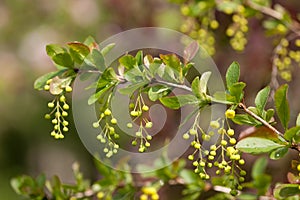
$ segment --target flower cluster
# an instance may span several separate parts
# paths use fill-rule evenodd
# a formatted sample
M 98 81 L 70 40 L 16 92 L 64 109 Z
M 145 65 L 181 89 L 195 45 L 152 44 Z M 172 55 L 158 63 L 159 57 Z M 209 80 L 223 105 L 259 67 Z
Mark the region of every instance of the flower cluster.
M 95 128 L 99 128 L 100 125 L 103 125 L 102 130 L 98 135 L 97 138 L 101 143 L 105 144 L 105 148 L 104 146 L 103 151 L 105 153 L 107 158 L 109 158 L 118 152 L 119 146 L 114 140 L 119 138 L 119 134 L 117 133 L 115 127 L 113 126 L 117 125 L 117 119 L 113 117 L 111 110 L 108 108 L 106 108 L 100 115 L 99 120 L 93 123 L 93 127 Z M 100 123 L 104 122 L 103 123 L 103 124 Z
M 197 2 L 192 2 L 191 1 L 189 5 L 183 5 L 181 8 L 181 13 L 188 18 L 186 20 L 181 27 L 181 31 L 190 35 L 193 39 L 197 40 L 202 47 L 206 50 L 209 55 L 213 55 L 215 54 L 215 50 L 214 46 L 215 42 L 214 31 L 215 30 L 219 27 L 219 22 L 215 19 L 214 10 L 210 9 L 211 5 L 208 3 L 204 1 L 201 1 Z
M 142 190 L 142 194 L 140 196 L 140 200 L 148 200 L 150 198 L 152 200 L 158 200 L 159 198 L 159 196 L 157 192 L 157 189 L 153 187 L 147 186 L 149 187 L 143 187 Z
M 245 163 L 244 159 L 242 159 L 239 151 L 234 147 L 237 141 L 234 137 L 235 133 L 234 129 L 230 128 L 228 120 L 235 117 L 235 111 L 229 108 L 225 113 L 225 119 L 221 119 L 210 122 L 210 128 L 211 130 L 206 134 L 198 124 L 200 114 L 197 115 L 194 123 L 190 130 L 183 135 L 183 139 L 188 139 L 193 136 L 194 138 L 190 145 L 194 148 L 194 152 L 188 156 L 189 160 L 193 161 L 193 165 L 195 168 L 195 173 L 199 174 L 200 178 L 208 180 L 211 176 L 207 173 L 207 169 L 215 167 L 216 169 L 215 173 L 218 175 L 222 173 L 230 177 L 232 191 L 236 192 L 236 188 L 241 189 L 243 188 L 239 183 L 244 181 L 245 179 L 246 172 L 240 168 L 240 165 L 244 165 Z M 209 141 L 211 137 L 216 133 L 220 135 L 220 139 L 216 144 L 211 145 L 209 149 L 204 149 L 201 143 L 200 136 L 201 134 L 202 141 Z M 225 130 L 225 121 L 228 128 Z
M 278 68 L 279 74 L 284 80 L 289 81 L 290 81 L 292 77 L 291 70 L 291 65 L 293 61 L 298 64 L 300 64 L 300 50 L 299 52 L 300 44 L 300 39 L 296 39 L 294 43 L 294 46 L 296 50 L 293 50 L 289 47 L 291 46 L 290 42 L 286 38 L 282 38 L 279 43 L 275 50 L 274 60 L 273 61 L 275 66 Z
M 150 141 L 151 139 L 152 141 L 152 136 L 148 133 L 147 129 L 148 129 L 152 128 L 153 124 L 152 122 L 148 120 L 148 118 L 143 116 L 143 114 L 149 111 L 149 108 L 145 103 L 141 94 L 138 94 L 135 103 L 130 103 L 129 105 L 129 109 L 131 109 L 130 114 L 133 118 L 133 122 L 139 123 L 139 127 L 138 129 L 135 133 L 135 138 L 132 142 L 132 145 L 135 146 L 139 143 L 139 147 L 138 151 L 142 153 L 143 152 L 148 148 L 151 146 Z M 133 124 L 131 122 L 127 123 L 127 128 L 132 128 Z
M 56 93 L 53 101 L 49 102 L 48 103 L 48 108 L 52 109 L 49 113 L 45 115 L 45 119 L 51 119 L 51 123 L 54 125 L 52 133 L 51 131 L 51 136 L 52 136 L 56 139 L 61 139 L 65 138 L 63 133 L 65 133 L 69 131 L 68 127 L 69 123 L 66 119 L 68 115 L 68 111 L 70 107 L 66 101 L 66 97 L 65 97 L 64 93 L 69 92 L 73 91 L 72 90 L 71 86 L 68 85 L 60 89 L 59 87 L 60 91 L 57 95 Z M 52 87 L 53 80 L 49 79 L 44 87 L 44 90 L 49 91 L 49 89 L 51 94 L 55 93 L 50 89 L 54 90 L 58 90 Z
M 245 35 L 248 31 L 248 21 L 246 17 L 244 15 L 245 9 L 241 4 L 237 10 L 237 14 L 236 12 L 232 17 L 232 19 L 233 23 L 227 28 L 226 33 L 227 36 L 230 37 L 230 43 L 233 49 L 237 51 L 243 51 L 247 42 Z

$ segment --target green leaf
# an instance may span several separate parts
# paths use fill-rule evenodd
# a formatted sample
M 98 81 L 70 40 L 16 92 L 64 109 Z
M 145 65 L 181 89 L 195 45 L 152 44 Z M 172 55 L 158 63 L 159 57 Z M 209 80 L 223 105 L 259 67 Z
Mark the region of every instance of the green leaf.
M 275 188 L 273 194 L 274 192 L 274 197 L 278 199 L 285 199 L 292 196 L 300 194 L 299 185 L 300 184 L 277 184 Z
M 124 95 L 127 95 L 131 96 L 137 89 L 141 88 L 147 84 L 148 84 L 148 81 L 141 81 L 143 82 L 138 82 L 130 85 L 124 88 L 121 88 L 117 91 L 120 91 L 118 92 Z
M 260 157 L 262 158 L 258 158 L 255 162 L 252 168 L 251 175 L 253 179 L 254 179 L 259 176 L 264 174 L 265 171 L 267 166 L 268 162 L 266 157 Z
M 266 112 L 264 119 L 268 122 L 270 122 L 272 118 L 273 117 L 275 112 L 274 109 L 268 109 Z
M 66 50 L 58 45 L 54 44 L 50 44 L 46 46 L 46 51 L 47 55 L 51 57 L 51 58 L 56 55 L 61 53 L 65 53 L 66 51 Z
M 123 66 L 128 70 L 129 70 L 135 67 L 136 65 L 137 67 L 136 61 L 137 63 L 136 59 L 137 58 L 135 58 L 131 55 L 126 55 L 124 56 L 119 59 L 119 63 Z
M 294 136 L 299 134 L 300 132 L 300 127 L 298 126 L 294 127 L 293 127 L 287 130 L 284 134 L 284 138 L 288 140 L 289 141 L 293 141 L 291 140 L 295 137 Z
M 90 51 L 89 47 L 82 43 L 78 42 L 73 42 L 66 44 L 69 46 L 70 52 L 71 55 L 75 62 L 79 63 L 80 64 L 82 63 L 84 59 L 90 52 Z
M 106 69 L 105 62 L 103 55 L 96 49 L 93 49 L 91 53 L 86 57 L 84 61 L 85 61 L 85 63 L 98 69 L 99 69 L 100 72 L 102 72 Z
M 102 73 L 101 78 L 108 81 L 117 81 L 118 79 L 116 74 L 113 68 L 106 68 L 104 72 Z
M 240 74 L 240 67 L 238 63 L 237 62 L 233 62 L 229 67 L 226 73 L 226 80 L 227 88 L 229 89 L 234 84 L 238 82 Z
M 159 99 L 162 104 L 167 107 L 173 109 L 179 109 L 179 108 L 188 104 L 198 104 L 199 102 L 197 98 L 193 95 L 177 95 L 179 96 L 163 97 Z
M 270 175 L 266 174 L 263 174 L 256 176 L 254 180 L 253 179 L 253 184 L 254 188 L 258 189 L 257 190 L 257 192 L 258 196 L 265 195 L 268 190 L 271 184 L 272 178 Z
M 267 102 L 270 91 L 270 87 L 268 86 L 266 87 L 260 91 L 258 93 L 255 99 L 255 104 L 259 112 L 259 115 L 261 115 L 264 109 Z
M 129 70 L 126 71 L 128 72 L 125 72 L 124 76 L 127 81 L 130 82 L 134 83 L 143 81 L 144 79 L 145 81 L 144 73 L 140 71 L 138 67 L 136 65 L 135 67 Z
M 71 55 L 68 53 L 61 53 L 54 55 L 52 58 L 52 59 L 56 64 L 61 66 L 70 68 L 73 67 L 73 61 Z
M 296 126 L 300 126 L 300 113 L 299 113 L 296 120 Z
M 230 88 L 229 89 L 230 94 L 235 97 L 236 101 L 235 99 L 235 102 L 238 103 L 243 99 L 244 94 L 243 89 L 245 88 L 246 84 L 243 82 L 239 82 L 232 84 Z
M 41 90 L 43 90 L 44 86 L 45 86 L 47 81 L 52 78 L 56 76 L 58 76 L 65 72 L 66 70 L 67 72 L 67 69 L 63 69 L 58 71 L 52 72 L 45 74 L 37 79 L 36 80 L 34 83 L 34 89 Z
M 289 106 L 287 98 L 287 95 L 288 85 L 286 84 L 281 86 L 276 90 L 275 95 L 275 108 L 278 116 L 285 130 L 288 128 L 288 124 L 290 119 L 290 113 Z
M 204 72 L 201 76 L 200 81 L 199 85 L 200 83 L 200 92 L 206 94 L 207 92 L 207 84 L 209 79 L 211 75 L 211 72 L 207 71 L 209 72 Z
M 143 51 L 141 50 L 139 51 L 138 51 L 135 57 L 137 66 L 138 66 L 141 71 L 143 71 L 143 66 L 144 68 L 143 63 Z
M 153 61 L 154 62 L 150 64 L 149 69 L 149 70 L 153 77 L 155 74 L 156 74 L 162 63 L 162 61 L 158 58 L 154 58 Z
M 193 94 L 198 98 L 202 97 L 201 96 L 200 89 L 200 80 L 198 76 L 192 81 L 191 87 Z
M 269 152 L 284 145 L 276 143 L 274 141 L 267 139 L 256 137 L 248 137 L 246 138 L 241 140 L 237 143 L 236 148 L 243 152 L 248 153 L 254 154 L 265 153 Z
M 235 123 L 241 125 L 259 126 L 262 125 L 261 122 L 260 122 L 252 117 L 246 114 L 236 114 L 234 118 L 231 120 Z
M 114 48 L 116 44 L 114 43 L 110 43 L 112 44 L 109 44 L 106 46 L 101 50 L 101 54 L 104 56 L 108 54 L 106 53 L 108 53 Z
M 154 85 L 156 86 L 152 86 L 148 91 L 148 96 L 151 101 L 155 101 L 169 94 L 171 91 L 169 87 L 162 85 Z
M 179 59 L 175 54 L 168 54 L 166 55 L 160 54 L 160 58 L 162 59 L 163 63 L 170 67 L 171 68 L 178 72 L 181 72 L 180 60 Z
M 182 70 L 182 76 L 184 76 L 185 77 L 188 73 L 189 69 L 195 65 L 192 63 L 188 63 L 186 64 L 185 64 Z
M 97 43 L 95 39 L 91 36 L 88 36 L 83 43 L 84 44 L 88 46 L 93 46 Z
M 282 147 L 278 148 L 272 151 L 269 156 L 271 158 L 269 159 L 276 160 L 277 160 L 285 156 L 288 151 L 289 148 L 287 147 Z
M 213 102 L 224 104 L 230 105 L 235 104 L 235 98 L 227 93 L 225 92 L 216 92 L 215 94 L 214 92 L 213 98 L 210 100 Z
M 179 176 L 183 179 L 186 184 L 189 184 L 197 182 L 199 178 L 196 173 L 193 172 L 193 171 L 185 169 L 184 169 L 180 171 Z

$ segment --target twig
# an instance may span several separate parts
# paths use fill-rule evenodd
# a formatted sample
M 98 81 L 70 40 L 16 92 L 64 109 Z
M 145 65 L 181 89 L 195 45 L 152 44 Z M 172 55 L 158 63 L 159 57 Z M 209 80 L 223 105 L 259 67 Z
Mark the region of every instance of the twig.
M 274 132 L 281 137 L 286 141 L 286 140 L 287 139 L 283 138 L 283 134 L 271 125 L 266 121 L 248 109 L 243 103 L 239 103 L 239 106 L 248 114 L 260 122 L 265 126 Z
M 283 20 L 283 14 L 271 8 L 267 7 L 257 4 L 250 0 L 247 0 L 245 4 L 252 8 L 263 13 L 264 14 L 274 18 L 281 21 Z M 300 25 L 297 21 L 293 20 L 292 19 L 291 23 L 286 24 L 287 27 L 293 32 L 299 36 L 300 36 L 300 32 L 299 27 L 300 29 Z
M 189 87 L 185 85 L 181 85 L 177 84 L 164 81 L 155 79 L 150 80 L 152 81 L 150 82 L 155 83 L 163 84 L 168 86 L 177 88 L 182 89 L 187 91 L 192 92 L 192 89 Z

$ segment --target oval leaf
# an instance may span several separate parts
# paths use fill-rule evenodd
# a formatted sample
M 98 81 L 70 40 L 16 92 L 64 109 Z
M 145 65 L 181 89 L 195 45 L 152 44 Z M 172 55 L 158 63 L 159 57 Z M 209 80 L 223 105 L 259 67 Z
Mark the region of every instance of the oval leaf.
M 263 89 L 259 91 L 255 99 L 255 104 L 258 110 L 260 115 L 263 111 L 268 99 L 270 91 L 270 87 L 268 86 Z
M 288 147 L 282 147 L 278 148 L 274 150 L 270 153 L 269 157 L 274 160 L 277 160 L 285 156 L 288 151 Z
M 238 82 L 240 74 L 240 68 L 238 63 L 237 62 L 233 62 L 229 67 L 226 73 L 226 82 L 228 90 L 233 84 L 234 84 Z
M 242 140 L 237 143 L 236 148 L 243 152 L 248 153 L 256 154 L 265 153 L 271 152 L 273 150 L 283 146 L 283 145 L 274 142 L 274 141 L 267 139 L 256 137 L 248 137 Z
M 290 114 L 289 105 L 287 99 L 287 95 L 288 85 L 286 84 L 278 88 L 275 93 L 275 109 L 276 107 L 277 114 L 284 128 L 287 129 L 290 118 Z
M 274 192 L 274 197 L 278 199 L 286 199 L 288 197 L 300 194 L 299 185 L 297 184 L 279 184 L 275 187 Z

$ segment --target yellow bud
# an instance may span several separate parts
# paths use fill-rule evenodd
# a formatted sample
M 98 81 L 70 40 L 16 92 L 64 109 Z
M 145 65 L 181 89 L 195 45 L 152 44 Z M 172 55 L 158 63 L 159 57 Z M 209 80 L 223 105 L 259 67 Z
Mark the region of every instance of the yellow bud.
M 218 21 L 214 20 L 213 19 L 210 23 L 210 27 L 213 29 L 217 29 L 219 26 L 219 25 Z
M 143 193 L 148 195 L 152 195 L 157 193 L 157 192 L 156 188 L 152 187 L 143 187 L 142 190 Z
M 235 111 L 231 109 L 227 109 L 229 110 L 226 110 L 225 114 L 226 118 L 227 118 L 231 119 L 235 117 Z

